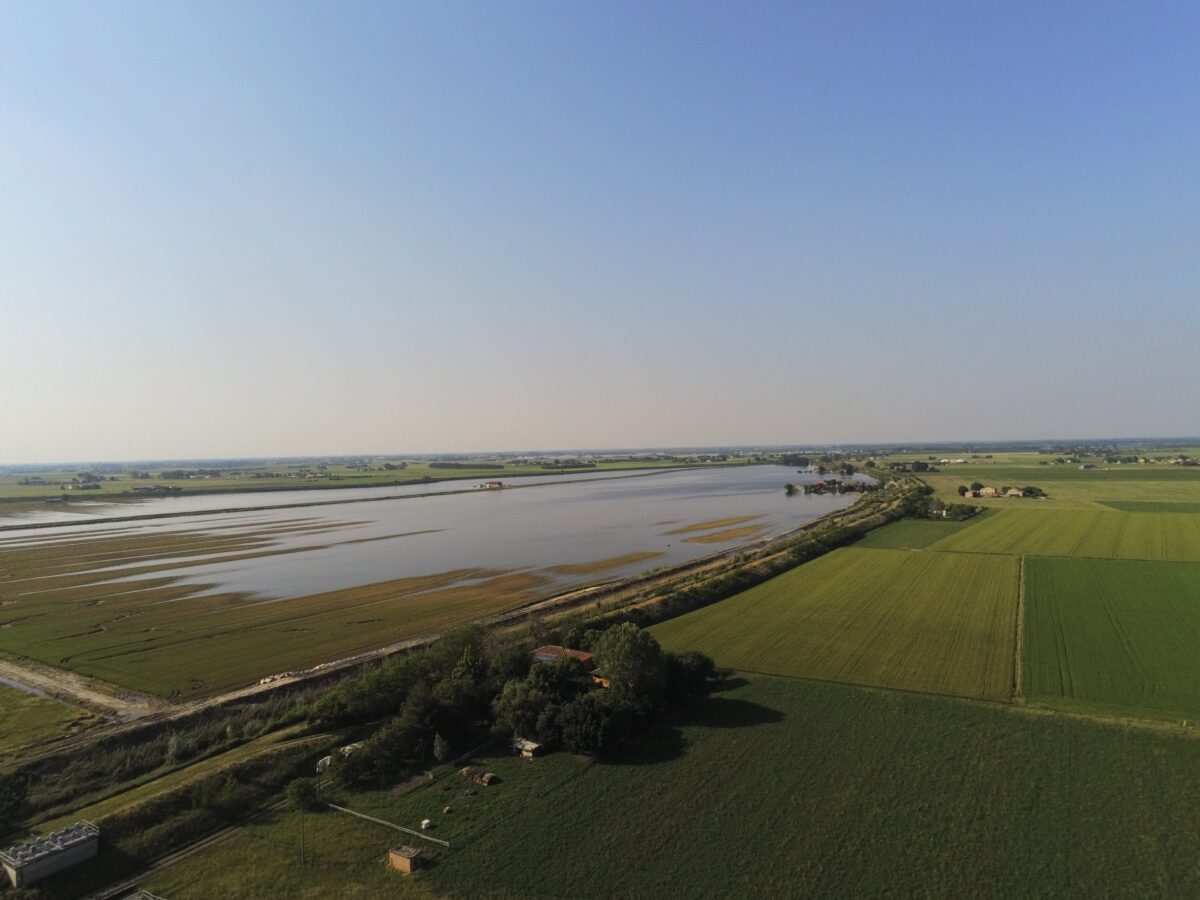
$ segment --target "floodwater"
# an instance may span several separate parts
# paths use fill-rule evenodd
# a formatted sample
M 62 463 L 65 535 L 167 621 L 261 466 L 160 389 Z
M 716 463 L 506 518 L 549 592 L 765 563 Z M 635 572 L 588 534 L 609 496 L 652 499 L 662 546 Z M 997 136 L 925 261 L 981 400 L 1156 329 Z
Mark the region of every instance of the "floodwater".
M 37 525 L 51 523 L 67 523 L 103 518 L 171 514 L 182 514 L 250 507 L 276 507 L 300 504 L 314 504 L 433 494 L 455 493 L 472 490 L 475 484 L 488 480 L 486 476 L 472 479 L 457 479 L 392 486 L 293 489 L 154 496 L 133 500 L 72 500 L 68 503 L 46 503 L 42 506 L 30 506 L 15 512 L 0 512 L 0 526 Z M 505 480 L 506 485 L 516 486 L 544 483 L 568 483 L 655 474 L 656 470 L 607 470 L 590 473 L 519 476 Z
M 301 524 L 319 527 L 320 532 L 272 534 L 268 550 L 289 552 L 237 560 L 185 557 L 186 566 L 167 573 L 208 593 L 231 591 L 254 593 L 265 600 L 296 597 L 334 589 L 466 569 L 538 572 L 549 579 L 546 592 L 696 558 L 789 530 L 853 502 L 856 495 L 785 495 L 784 484 L 817 480 L 790 467 L 767 465 L 658 472 L 638 477 L 594 477 L 565 483 L 561 476 L 513 481 L 510 489 L 457 493 L 469 484 L 415 485 L 412 490 L 372 488 L 280 494 L 154 499 L 118 506 L 118 515 L 163 512 L 184 503 L 216 502 L 225 507 L 331 500 L 351 501 L 389 491 L 396 499 L 285 509 L 265 509 L 151 520 L 3 532 L 4 546 L 118 536 L 157 535 L 185 530 L 252 535 L 263 529 Z M 547 573 L 548 567 L 613 559 L 635 553 L 662 554 L 597 573 Z M 758 535 L 730 535 L 709 544 L 686 539 L 748 525 L 761 526 Z M 734 517 L 755 517 L 752 521 L 673 535 L 671 530 Z M 114 580 L 143 577 L 121 571 L 134 561 L 108 569 Z M 415 496 L 434 487 L 445 489 L 435 496 Z

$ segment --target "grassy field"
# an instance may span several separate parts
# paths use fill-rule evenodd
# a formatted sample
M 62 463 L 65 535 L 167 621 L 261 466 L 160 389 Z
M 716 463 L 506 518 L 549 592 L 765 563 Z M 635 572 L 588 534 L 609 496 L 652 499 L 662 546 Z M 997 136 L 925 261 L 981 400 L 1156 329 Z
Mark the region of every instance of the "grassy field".
M 977 524 L 949 536 L 931 545 L 931 549 L 963 552 L 1200 562 L 1200 516 L 1172 513 L 1129 513 L 1105 510 L 1008 509 L 991 515 Z
M 1106 501 L 1165 502 L 1200 502 L 1200 468 L 1160 464 L 1108 466 L 1100 462 L 1101 468 L 1086 471 L 1071 465 L 1039 465 L 1036 457 L 1030 456 L 1022 464 L 964 465 L 939 467 L 938 472 L 919 476 L 934 488 L 938 497 L 949 502 L 961 502 L 956 487 L 976 482 L 997 487 L 1034 485 L 1042 488 L 1048 495 L 1047 499 L 997 497 L 977 499 L 970 501 L 982 505 L 1007 509 L 1018 507 L 1081 509 L 1102 508 Z
M 903 519 L 870 532 L 855 544 L 856 547 L 887 549 L 924 549 L 941 540 L 981 521 L 988 515 L 984 513 L 963 521 Z
M 0 684 L 0 758 L 10 755 L 14 751 L 44 742 L 81 728 L 95 719 L 86 711 L 51 698 L 40 697 L 27 692 Z
M 1029 700 L 1067 708 L 1195 720 L 1200 714 L 1200 564 L 1033 558 L 1027 562 L 1026 666 L 1026 694 Z
M 150 879 L 144 886 L 168 898 L 346 897 L 573 898 L 676 896 L 699 898 L 741 896 L 835 898 L 1179 898 L 1200 894 L 1200 837 L 1193 800 L 1200 790 L 1200 742 L 1190 737 L 1092 724 L 960 701 L 758 675 L 658 727 L 636 751 L 614 763 L 595 765 L 551 791 L 510 780 L 529 802 L 512 804 L 490 829 L 446 852 L 435 851 L 435 865 L 411 878 L 388 872 L 382 862 L 386 848 L 402 837 L 389 829 L 330 813 L 303 816 L 308 863 L 300 866 L 300 815 L 279 814 Z M 430 799 L 412 795 L 404 821 L 444 802 L 435 789 Z M 448 835 L 453 817 L 438 813 L 436 834 Z M 525 773 L 557 761 L 551 758 L 526 765 Z
M 670 649 L 698 649 L 712 656 L 718 664 L 739 669 L 1002 700 L 1011 698 L 1019 562 L 1013 557 L 852 548 L 836 551 L 734 597 L 655 626 L 653 632 Z

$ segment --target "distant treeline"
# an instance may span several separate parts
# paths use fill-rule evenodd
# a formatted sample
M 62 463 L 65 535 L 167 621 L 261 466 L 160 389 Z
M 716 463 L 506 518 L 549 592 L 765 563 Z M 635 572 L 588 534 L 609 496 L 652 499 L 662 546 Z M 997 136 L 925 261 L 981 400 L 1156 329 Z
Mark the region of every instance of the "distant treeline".
M 495 463 L 473 462 L 469 463 L 459 462 L 430 462 L 428 468 L 441 469 L 457 469 L 478 470 L 482 469 L 495 470 L 500 470 L 504 468 L 504 464 L 500 463 Z

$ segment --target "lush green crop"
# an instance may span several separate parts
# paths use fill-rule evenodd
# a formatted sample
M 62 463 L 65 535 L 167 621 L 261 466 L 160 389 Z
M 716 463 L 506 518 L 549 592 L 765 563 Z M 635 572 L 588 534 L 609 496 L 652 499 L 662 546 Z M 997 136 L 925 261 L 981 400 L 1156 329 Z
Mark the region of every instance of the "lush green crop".
M 515 775 L 511 783 L 526 803 L 503 802 L 505 814 L 489 831 L 446 852 L 432 847 L 437 864 L 412 877 L 386 870 L 383 855 L 390 843 L 420 841 L 369 823 L 329 813 L 304 816 L 307 865 L 300 865 L 300 816 L 287 812 L 250 828 L 151 878 L 146 887 L 173 900 L 278 896 L 515 898 L 680 897 L 938 898 L 1187 897 L 1200 895 L 1200 835 L 1195 824 L 1195 797 L 1200 794 L 1200 742 L 1188 736 L 1101 725 L 964 701 L 754 675 L 740 687 L 715 695 L 683 716 L 663 723 L 637 750 L 613 764 L 597 764 L 548 793 Z M 458 801 L 444 800 L 436 783 L 429 798 L 416 795 L 369 807 L 376 815 L 409 825 L 417 808 L 434 810 L 435 834 L 449 835 Z M 524 764 L 532 771 L 553 759 Z
M 982 520 L 985 515 L 980 515 L 973 518 L 961 521 L 909 519 L 903 519 L 871 532 L 855 544 L 856 547 L 902 549 L 923 549 Z
M 1056 705 L 1177 718 L 1200 719 L 1200 564 L 1030 558 L 1026 570 L 1026 653 L 1025 680 L 1027 699 Z
M 952 535 L 932 545 L 934 550 L 1050 556 L 1189 561 L 1200 561 L 1200 516 L 1169 513 L 1129 513 L 1095 510 L 1011 510 L 999 511 L 977 525 Z
M 1011 698 L 1019 562 L 1013 557 L 853 548 L 841 549 L 729 599 L 655 626 L 653 632 L 668 649 L 700 649 L 724 667 L 994 699 Z

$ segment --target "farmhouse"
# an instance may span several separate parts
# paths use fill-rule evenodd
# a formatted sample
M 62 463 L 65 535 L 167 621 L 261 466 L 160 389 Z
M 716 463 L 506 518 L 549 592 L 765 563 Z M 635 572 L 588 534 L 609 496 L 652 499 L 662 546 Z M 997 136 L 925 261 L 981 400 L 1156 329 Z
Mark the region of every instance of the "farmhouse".
M 422 854 L 420 850 L 404 844 L 399 844 L 389 849 L 388 860 L 390 867 L 405 874 L 411 874 L 415 869 L 420 867 L 422 860 Z
M 997 497 L 999 493 L 998 489 L 993 486 L 984 486 L 979 492 L 979 496 L 986 497 Z
M 1023 489 L 1018 487 L 1011 487 L 1006 491 L 1006 496 L 1011 497 L 1024 497 L 1025 493 Z
M 18 888 L 33 883 L 78 863 L 96 856 L 98 849 L 99 828 L 90 822 L 80 821 L 57 831 L 0 850 L 0 861 L 13 887 Z
M 575 650 L 556 645 L 545 645 L 535 649 L 531 653 L 534 662 L 555 663 L 570 658 L 578 659 L 589 669 L 593 667 L 593 655 L 587 652 Z

